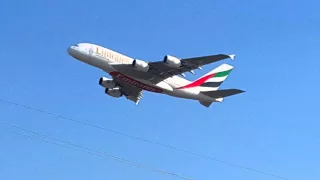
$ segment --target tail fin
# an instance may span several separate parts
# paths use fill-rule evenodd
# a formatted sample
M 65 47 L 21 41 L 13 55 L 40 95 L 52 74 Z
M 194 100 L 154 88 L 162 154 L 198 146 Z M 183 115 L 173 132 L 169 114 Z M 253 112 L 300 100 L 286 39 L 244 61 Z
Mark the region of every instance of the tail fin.
M 232 71 L 233 68 L 234 67 L 228 64 L 223 64 L 219 66 L 206 74 L 198 79 L 187 85 L 179 88 L 179 89 L 186 88 L 198 87 L 200 91 L 210 91 L 217 90 L 221 84 L 225 81 L 231 71 Z
M 208 78 L 204 83 L 199 86 L 201 87 L 200 91 L 210 91 L 219 89 L 219 88 L 224 81 L 225 81 L 232 70 L 233 68 L 234 67 L 228 64 L 223 64 L 208 73 L 199 79 L 207 77 Z

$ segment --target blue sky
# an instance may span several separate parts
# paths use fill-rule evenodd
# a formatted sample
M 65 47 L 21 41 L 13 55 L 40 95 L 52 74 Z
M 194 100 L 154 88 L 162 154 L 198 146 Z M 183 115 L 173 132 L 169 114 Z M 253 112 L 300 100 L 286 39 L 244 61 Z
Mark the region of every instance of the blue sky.
M 231 0 L 214 2 L 209 0 L 195 1 L 170 0 L 154 1 L 141 0 L 137 1 L 104 1 L 100 0 L 86 1 L 43 1 L 37 0 L 23 1 L 12 0 L 0 2 L 1 39 L 0 48 L 1 57 L 0 86 L 0 98 L 13 101 L 136 136 L 266 172 L 292 179 L 319 179 L 320 144 L 319 119 L 319 86 L 320 65 L 318 56 L 320 37 L 319 2 L 315 1 L 241 1 Z M 66 51 L 67 47 L 78 42 L 87 42 L 96 43 L 139 59 L 150 61 L 157 61 L 162 59 L 164 55 L 169 54 L 182 58 L 222 53 L 237 53 L 235 61 L 226 60 L 222 62 L 232 64 L 235 68 L 221 88 L 239 88 L 248 92 L 229 98 L 223 104 L 214 104 L 208 109 L 201 106 L 198 102 L 172 98 L 164 95 L 145 93 L 144 98 L 138 106 L 129 101 L 106 96 L 103 89 L 98 85 L 98 79 L 106 74 L 100 70 L 81 63 L 70 57 Z M 0 102 L 0 121 L 8 122 L 41 133 L 73 142 L 80 145 L 97 149 L 121 157 L 197 179 L 225 179 L 268 180 L 276 178 L 138 141 L 54 117 L 6 104 Z M 0 179 L 50 180 L 89 179 L 179 179 L 174 177 L 111 160 L 0 131 Z M 188 78 L 192 80 L 219 65 L 219 63 L 205 67 L 203 71 L 196 71 L 197 75 L 187 74 Z M 0 128 L 18 131 L 7 126 L 0 124 Z

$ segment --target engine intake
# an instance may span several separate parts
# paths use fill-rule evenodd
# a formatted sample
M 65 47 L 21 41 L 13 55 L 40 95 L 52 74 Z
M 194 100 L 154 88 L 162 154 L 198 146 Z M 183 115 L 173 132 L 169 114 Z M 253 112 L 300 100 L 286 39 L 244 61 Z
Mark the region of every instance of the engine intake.
M 166 55 L 163 60 L 164 63 L 168 66 L 174 68 L 178 68 L 181 66 L 181 62 L 180 59 L 177 58 L 169 55 Z
M 138 71 L 147 72 L 148 72 L 149 68 L 149 66 L 147 62 L 140 60 L 135 59 L 132 63 L 132 67 L 138 70 Z
M 121 93 L 120 89 L 117 88 L 111 89 L 106 88 L 105 93 L 113 97 L 117 97 L 117 98 L 122 96 L 122 91 Z
M 116 83 L 111 79 L 109 79 L 105 77 L 101 77 L 99 80 L 99 85 L 100 85 L 106 88 L 110 89 L 116 87 Z

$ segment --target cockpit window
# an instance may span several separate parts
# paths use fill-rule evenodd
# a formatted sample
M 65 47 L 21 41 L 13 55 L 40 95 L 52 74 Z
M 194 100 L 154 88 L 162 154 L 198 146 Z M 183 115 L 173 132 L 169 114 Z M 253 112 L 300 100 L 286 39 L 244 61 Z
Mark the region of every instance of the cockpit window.
M 76 44 L 72 46 L 79 47 L 78 44 Z

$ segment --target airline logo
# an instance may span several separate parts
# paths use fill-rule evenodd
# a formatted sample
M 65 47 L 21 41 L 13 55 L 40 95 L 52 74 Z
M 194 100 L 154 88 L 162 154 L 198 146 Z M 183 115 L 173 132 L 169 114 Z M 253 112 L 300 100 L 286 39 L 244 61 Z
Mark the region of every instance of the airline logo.
M 125 82 L 142 89 L 148 91 L 160 93 L 162 92 L 162 89 L 154 87 L 148 85 L 138 81 L 134 79 L 119 72 L 113 71 L 115 72 L 111 72 L 110 75 L 115 77 Z
M 190 88 L 199 86 L 208 87 L 219 87 L 221 84 L 227 77 L 231 71 L 233 69 L 228 69 L 230 70 L 227 70 L 210 74 L 203 77 L 185 86 L 183 86 L 176 89 L 179 89 Z

